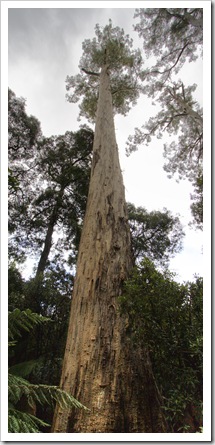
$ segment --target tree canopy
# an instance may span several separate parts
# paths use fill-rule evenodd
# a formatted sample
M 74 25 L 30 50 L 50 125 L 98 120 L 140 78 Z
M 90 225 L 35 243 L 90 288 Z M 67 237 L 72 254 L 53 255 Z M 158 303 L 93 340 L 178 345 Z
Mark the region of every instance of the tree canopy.
M 153 54 L 156 58 L 156 64 L 151 68 L 150 73 L 158 74 L 162 75 L 162 81 L 166 80 L 173 72 L 177 73 L 186 61 L 195 61 L 199 55 L 202 55 L 203 35 L 203 8 L 141 8 L 135 10 L 134 18 L 138 18 L 139 22 L 133 27 L 143 39 L 143 45 L 145 53 L 148 57 Z
M 78 102 L 81 98 L 80 109 L 80 115 L 84 116 L 93 121 L 95 120 L 96 108 L 98 97 L 99 77 L 102 66 L 107 65 L 109 70 L 111 82 L 111 88 L 114 112 L 125 115 L 136 102 L 141 90 L 141 83 L 139 77 L 143 63 L 141 53 L 139 49 L 132 49 L 132 40 L 125 34 L 124 30 L 117 27 L 113 27 L 110 19 L 109 24 L 102 28 L 97 24 L 95 27 L 95 32 L 96 36 L 92 40 L 88 39 L 82 43 L 83 53 L 79 65 L 81 73 L 75 76 L 67 76 L 66 82 L 67 96 L 68 101 L 73 102 Z
M 158 266 L 167 266 L 169 262 L 169 259 L 182 249 L 182 241 L 184 234 L 179 218 L 176 216 L 174 217 L 168 210 L 147 212 L 145 208 L 139 207 L 135 208 L 135 205 L 128 203 L 128 216 L 131 232 L 133 253 L 135 258 L 136 264 L 138 264 L 145 258 L 149 258 Z
M 25 111 L 25 102 L 21 99 L 17 99 L 14 93 L 9 91 L 9 163 L 10 169 L 9 182 L 11 189 L 9 196 L 9 227 L 10 237 L 9 241 L 10 255 L 17 259 L 23 257 L 41 254 L 41 249 L 46 239 L 46 253 L 44 253 L 43 263 L 45 264 L 53 241 L 54 233 L 58 232 L 58 243 L 63 250 L 62 239 L 66 250 L 77 249 L 80 236 L 80 229 L 86 205 L 92 153 L 93 133 L 88 127 L 82 126 L 78 132 L 66 132 L 65 135 L 54 136 L 47 138 L 42 135 L 39 122 L 33 117 L 29 118 Z M 37 123 L 37 131 L 32 141 L 29 135 L 31 128 L 28 121 Z M 17 123 L 15 126 L 12 118 L 15 114 Z M 13 152 L 15 143 L 10 141 L 16 141 L 15 156 Z M 25 131 L 21 130 L 26 124 Z M 55 244 L 57 251 L 57 240 Z M 14 179 L 11 185 L 12 176 Z
M 202 108 L 195 98 L 196 84 L 187 85 L 185 81 L 179 78 L 180 70 L 186 62 L 192 62 L 202 56 L 203 34 L 203 10 L 199 8 L 146 8 L 136 10 L 135 17 L 140 20 L 134 27 L 143 42 L 144 55 L 153 56 L 153 64 L 141 74 L 144 85 L 141 91 L 152 99 L 159 111 L 153 116 L 140 128 L 135 128 L 135 134 L 128 139 L 127 150 L 128 154 L 137 149 L 138 145 L 148 145 L 154 136 L 160 139 L 165 135 L 171 136 L 172 142 L 164 144 L 164 156 L 166 160 L 164 167 L 170 177 L 177 175 L 178 179 L 186 178 L 191 181 L 195 189 L 195 197 L 199 190 L 197 184 L 198 178 L 202 178 L 203 142 L 203 113 Z M 191 205 L 191 211 L 194 218 L 194 222 L 199 229 L 202 225 L 202 196 L 201 191 L 198 195 L 199 206 Z
M 31 185 L 32 181 L 35 176 L 35 168 L 36 170 L 35 159 L 36 153 L 41 136 L 40 122 L 33 116 L 28 116 L 25 109 L 26 107 L 26 101 L 22 98 L 17 98 L 14 92 L 9 89 L 8 92 L 8 158 L 9 176 L 9 210 L 13 211 L 13 217 L 10 218 L 11 214 L 9 211 L 9 229 L 12 233 L 16 226 L 16 219 L 15 208 L 23 207 L 23 211 L 25 211 L 29 203 L 29 197 L 32 191 Z

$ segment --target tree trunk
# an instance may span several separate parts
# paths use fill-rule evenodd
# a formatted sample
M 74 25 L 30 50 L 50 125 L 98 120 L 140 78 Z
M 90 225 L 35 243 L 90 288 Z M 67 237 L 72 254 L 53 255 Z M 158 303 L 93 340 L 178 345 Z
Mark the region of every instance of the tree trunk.
M 128 227 L 123 181 L 120 168 L 113 119 L 112 100 L 109 81 L 108 68 L 105 64 L 101 72 L 99 95 L 93 152 L 93 161 L 87 206 L 78 254 L 77 273 L 74 286 L 68 334 L 61 380 L 61 387 L 70 393 L 91 410 L 90 411 L 78 410 L 70 412 L 57 406 L 52 427 L 52 432 L 107 432 L 166 432 L 166 427 L 161 410 L 159 397 L 148 360 L 146 355 L 143 357 L 131 347 L 125 334 L 126 324 L 119 312 L 118 298 L 121 293 L 123 281 L 127 278 L 133 265 L 132 259 L 129 226 Z
M 34 287 L 30 295 L 30 299 L 29 306 L 32 310 L 38 313 L 42 312 L 41 311 L 40 290 L 41 284 L 49 255 L 52 243 L 52 239 L 54 228 L 56 224 L 58 217 L 59 209 L 62 205 L 62 200 L 64 192 L 64 187 L 59 192 L 57 197 L 56 202 L 51 214 L 48 225 L 44 245 L 43 250 L 41 254 L 40 259 L 38 263 L 36 274 L 34 280 Z M 37 336 L 37 348 L 38 354 L 40 354 L 41 348 L 41 326 L 37 326 L 35 331 Z
M 56 224 L 58 216 L 59 209 L 62 205 L 62 200 L 64 192 L 64 189 L 61 189 L 57 197 L 55 206 L 54 206 L 50 219 L 47 230 L 44 246 L 43 250 L 40 257 L 35 278 L 39 278 L 38 277 L 43 275 L 46 267 L 52 243 L 52 239 L 54 228 Z

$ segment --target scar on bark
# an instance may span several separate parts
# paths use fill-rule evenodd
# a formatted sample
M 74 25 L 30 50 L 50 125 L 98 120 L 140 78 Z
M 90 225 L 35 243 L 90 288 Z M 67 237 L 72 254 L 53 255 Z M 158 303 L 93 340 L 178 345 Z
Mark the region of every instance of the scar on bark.
M 98 151 L 97 149 L 94 153 L 93 161 L 92 166 L 92 171 L 94 171 L 95 167 L 98 162 L 100 158 L 100 156 Z

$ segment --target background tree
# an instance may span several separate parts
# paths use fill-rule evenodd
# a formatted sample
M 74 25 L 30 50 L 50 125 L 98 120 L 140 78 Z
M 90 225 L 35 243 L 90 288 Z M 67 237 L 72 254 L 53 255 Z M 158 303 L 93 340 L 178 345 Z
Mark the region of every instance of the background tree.
M 194 192 L 191 196 L 192 200 L 191 208 L 191 212 L 195 221 L 195 223 L 201 230 L 203 227 L 203 174 L 199 173 L 194 182 Z
M 41 136 L 40 122 L 33 116 L 28 116 L 25 109 L 26 107 L 26 101 L 22 98 L 17 98 L 14 92 L 10 89 L 8 89 L 8 145 L 9 165 L 13 175 L 19 184 L 21 176 L 22 179 L 25 175 L 26 167 L 31 165 L 35 155 L 35 149 Z M 25 165 L 23 165 L 23 160 L 25 160 Z
M 139 266 L 135 268 L 129 280 L 125 283 L 124 292 L 120 298 L 121 310 L 127 317 L 127 334 L 135 349 L 140 347 L 143 352 L 147 349 L 151 359 L 153 371 L 162 397 L 168 421 L 174 432 L 197 432 L 202 425 L 203 369 L 202 331 L 203 309 L 203 296 L 202 279 L 197 276 L 193 283 L 180 284 L 174 281 L 174 276 L 168 271 L 158 272 L 154 265 L 149 259 L 145 258 Z
M 198 8 L 148 8 L 136 10 L 135 17 L 140 19 L 139 23 L 135 25 L 135 29 L 143 40 L 143 48 L 147 56 L 153 55 L 156 61 L 155 65 L 142 73 L 142 78 L 145 83 L 143 91 L 148 97 L 152 97 L 154 103 L 160 106 L 160 111 L 146 122 L 141 129 L 135 129 L 135 135 L 130 137 L 128 143 L 128 152 L 135 150 L 139 144 L 148 144 L 153 136 L 160 138 L 165 134 L 174 135 L 174 140 L 169 144 L 164 144 L 164 155 L 168 162 L 164 167 L 170 176 L 178 173 L 179 179 L 188 178 L 196 188 L 196 179 L 202 176 L 203 140 L 203 126 L 202 109 L 193 95 L 197 85 L 188 86 L 177 76 L 184 63 L 194 61 L 202 54 L 203 34 L 203 24 L 202 20 L 203 10 Z M 200 229 L 199 218 L 202 213 L 197 214 L 192 212 L 196 226 Z M 202 196 L 200 192 L 198 200 L 202 202 Z
M 43 274 L 46 266 L 53 241 L 53 235 L 57 232 L 59 238 L 65 240 L 64 244 L 65 250 L 71 250 L 72 247 L 77 248 L 80 236 L 80 226 L 85 208 L 88 190 L 93 136 L 93 132 L 89 129 L 83 127 L 77 133 L 67 132 L 65 135 L 48 138 L 44 138 L 40 143 L 40 147 L 36 161 L 38 177 L 34 192 L 34 197 L 30 194 L 28 208 L 26 208 L 24 216 L 21 211 L 22 220 L 19 219 L 19 225 L 14 234 L 12 241 L 17 242 L 25 252 L 29 249 L 31 256 L 34 250 L 37 255 L 42 247 L 37 269 L 37 275 Z M 12 206 L 12 215 L 14 215 L 13 210 Z
M 25 107 L 25 101 L 21 98 L 17 98 L 13 92 L 9 89 L 9 212 L 10 254 L 20 261 L 22 253 L 27 253 L 29 246 L 30 254 L 34 251 L 38 253 L 44 242 L 45 248 L 39 263 L 43 270 L 48 257 L 51 246 L 53 231 L 59 224 L 62 234 L 62 219 L 64 219 L 64 232 L 71 230 L 66 241 L 73 239 L 77 246 L 80 236 L 80 225 L 86 205 L 90 171 L 93 136 L 92 130 L 84 126 L 76 133 L 68 132 L 64 135 L 45 138 L 41 135 L 40 125 L 37 119 L 26 114 Z
M 169 211 L 165 209 L 162 211 L 155 211 L 149 212 L 145 209 L 141 207 L 135 208 L 135 205 L 128 203 L 128 216 L 131 233 L 131 240 L 134 257 L 136 261 L 139 264 L 143 258 L 149 258 L 156 264 L 160 266 L 168 266 L 169 258 L 182 249 L 182 239 L 184 235 L 180 221 L 178 217 L 173 217 Z
M 11 242 L 9 244 L 10 255 L 13 255 L 17 259 L 18 254 L 20 262 L 24 255 L 24 249 L 23 251 L 15 233 L 19 230 L 20 225 L 25 218 L 26 213 L 33 198 L 33 194 L 36 187 L 35 182 L 35 177 L 37 177 L 36 164 L 36 157 L 38 146 L 42 136 L 39 122 L 34 116 L 28 116 L 25 109 L 27 104 L 23 98 L 17 98 L 15 94 L 9 88 L 8 93 L 8 155 L 9 177 L 9 198 L 8 202 L 9 212 L 9 230 Z M 19 245 L 19 255 L 17 250 Z
M 46 184 L 45 188 L 33 202 L 34 208 L 31 219 L 30 230 L 32 226 L 36 228 L 38 233 L 37 238 L 37 242 L 40 246 L 43 241 L 43 247 L 37 267 L 36 274 L 36 279 L 42 277 L 47 266 L 50 253 L 53 242 L 53 238 L 54 234 L 58 236 L 58 243 L 54 243 L 55 258 L 58 247 L 66 256 L 66 252 L 74 253 L 77 249 L 80 237 L 81 226 L 85 209 L 88 190 L 89 179 L 93 138 L 93 132 L 89 129 L 83 127 L 76 133 L 68 132 L 63 136 L 54 137 L 44 140 L 43 146 L 40 152 L 39 163 L 40 168 L 43 173 L 42 179 Z M 41 223 L 45 226 L 44 239 L 41 236 Z M 58 265 L 59 263 L 59 254 L 58 256 Z
M 71 391 L 92 410 L 86 415 L 72 415 L 58 407 L 56 409 L 52 432 L 166 432 L 166 424 L 161 410 L 159 397 L 149 363 L 141 360 L 125 339 L 125 321 L 118 313 L 118 297 L 121 293 L 122 283 L 127 277 L 132 264 L 130 237 L 125 201 L 124 189 L 119 162 L 113 119 L 113 107 L 124 114 L 139 96 L 138 77 L 141 66 L 140 52 L 132 50 L 130 40 L 119 27 L 113 28 L 111 22 L 102 30 L 96 25 L 96 39 L 85 41 L 83 45 L 84 52 L 80 65 L 83 74 L 67 78 L 67 89 L 74 88 L 74 94 L 69 97 L 73 102 L 82 97 L 81 112 L 94 119 L 99 85 L 92 167 L 87 206 L 79 249 L 76 278 L 74 286 L 68 334 L 61 379 L 61 386 Z M 90 80 L 84 80 L 87 74 Z

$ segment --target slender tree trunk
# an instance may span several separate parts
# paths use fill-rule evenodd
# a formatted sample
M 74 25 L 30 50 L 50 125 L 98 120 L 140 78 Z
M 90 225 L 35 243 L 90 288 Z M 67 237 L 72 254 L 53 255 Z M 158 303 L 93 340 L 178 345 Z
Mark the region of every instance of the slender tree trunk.
M 58 406 L 55 411 L 52 432 L 164 432 L 166 428 L 160 406 L 159 396 L 153 377 L 147 355 L 143 356 L 131 347 L 125 333 L 125 321 L 119 314 L 118 298 L 121 293 L 123 281 L 127 278 L 132 267 L 130 235 L 127 219 L 123 181 L 120 168 L 113 119 L 112 100 L 109 81 L 108 67 L 104 65 L 100 77 L 100 86 L 95 133 L 91 176 L 87 206 L 79 249 L 77 265 L 77 273 L 74 286 L 68 334 L 61 380 L 61 387 L 70 392 L 91 411 L 78 410 L 70 412 Z
M 54 228 L 56 224 L 58 216 L 59 209 L 62 204 L 62 200 L 64 192 L 64 189 L 61 189 L 57 197 L 55 206 L 54 206 L 49 222 L 46 235 L 43 251 L 42 251 L 38 265 L 36 274 L 35 278 L 37 278 L 42 275 L 43 275 L 46 267 L 52 243 L 52 239 Z
M 52 237 L 54 229 L 54 226 L 55 224 L 53 220 L 52 219 L 49 223 L 46 235 L 43 251 L 42 251 L 39 262 L 37 268 L 37 270 L 35 278 L 36 278 L 43 275 L 44 273 L 47 262 L 51 247 L 52 243 Z
M 30 296 L 30 308 L 36 312 L 40 313 L 41 309 L 40 302 L 40 288 L 47 262 L 49 256 L 52 243 L 52 239 L 54 228 L 56 224 L 58 217 L 59 209 L 62 205 L 62 200 L 64 192 L 63 187 L 59 192 L 57 197 L 56 202 L 51 214 L 48 225 L 44 245 L 43 250 L 41 254 L 40 259 L 38 263 L 36 274 L 34 280 L 34 288 Z M 39 354 L 41 350 L 41 338 L 40 340 L 41 327 L 37 326 L 36 330 L 37 334 L 37 349 Z

